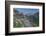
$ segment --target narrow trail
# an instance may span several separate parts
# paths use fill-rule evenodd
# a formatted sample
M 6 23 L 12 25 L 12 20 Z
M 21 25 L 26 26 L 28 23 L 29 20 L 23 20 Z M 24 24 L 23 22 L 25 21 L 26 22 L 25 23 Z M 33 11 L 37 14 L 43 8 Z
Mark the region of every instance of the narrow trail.
M 33 27 L 32 22 L 31 23 L 28 19 L 24 18 L 23 20 L 25 24 L 25 26 L 30 27 L 32 27 L 32 25 Z

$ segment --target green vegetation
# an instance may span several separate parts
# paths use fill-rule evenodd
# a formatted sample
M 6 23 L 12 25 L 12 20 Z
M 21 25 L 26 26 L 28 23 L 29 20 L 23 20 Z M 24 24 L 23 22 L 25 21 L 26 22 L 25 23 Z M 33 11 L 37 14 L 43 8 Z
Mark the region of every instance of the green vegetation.
M 14 25 L 12 26 L 17 27 L 24 27 L 24 22 L 23 21 L 15 20 L 18 18 L 14 17 L 13 22 L 14 20 Z
M 39 26 L 39 15 L 36 19 L 36 16 L 33 20 L 34 26 L 36 26 L 34 27 Z

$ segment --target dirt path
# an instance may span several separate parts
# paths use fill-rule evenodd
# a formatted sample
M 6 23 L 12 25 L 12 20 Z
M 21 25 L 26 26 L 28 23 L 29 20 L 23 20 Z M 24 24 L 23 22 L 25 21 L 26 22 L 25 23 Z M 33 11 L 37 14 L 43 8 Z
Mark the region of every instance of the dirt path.
M 25 19 L 21 19 L 24 23 L 25 26 L 29 27 L 33 27 L 32 22 L 31 23 L 28 19 L 24 18 Z

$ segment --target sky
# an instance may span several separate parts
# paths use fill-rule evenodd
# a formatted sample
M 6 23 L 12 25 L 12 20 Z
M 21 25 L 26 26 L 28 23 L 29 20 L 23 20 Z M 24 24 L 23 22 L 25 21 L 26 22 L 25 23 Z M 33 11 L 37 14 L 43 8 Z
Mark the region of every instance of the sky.
M 29 14 L 27 15 L 31 15 L 35 13 L 39 12 L 39 9 L 35 9 L 25 8 L 17 8 L 15 9 L 19 11 L 19 13 L 23 13 L 24 15 Z

